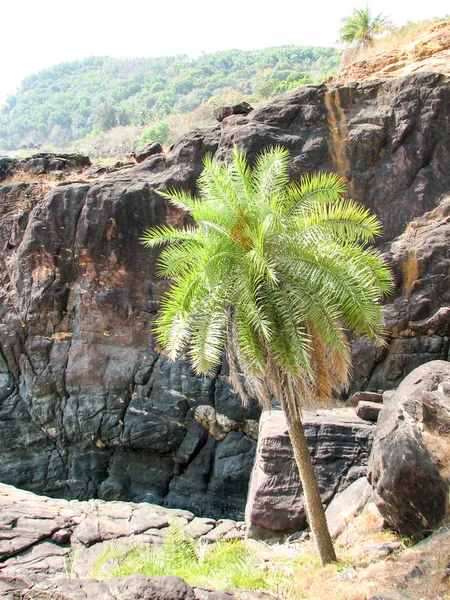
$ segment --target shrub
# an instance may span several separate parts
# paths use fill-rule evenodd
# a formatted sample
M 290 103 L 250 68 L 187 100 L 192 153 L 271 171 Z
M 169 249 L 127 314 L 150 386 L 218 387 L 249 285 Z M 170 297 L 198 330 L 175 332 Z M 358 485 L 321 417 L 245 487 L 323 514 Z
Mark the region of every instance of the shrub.
M 167 122 L 160 122 L 155 125 L 151 126 L 144 130 L 139 140 L 139 146 L 142 147 L 153 141 L 161 144 L 161 145 L 165 143 L 168 137 L 169 133 L 169 126 Z

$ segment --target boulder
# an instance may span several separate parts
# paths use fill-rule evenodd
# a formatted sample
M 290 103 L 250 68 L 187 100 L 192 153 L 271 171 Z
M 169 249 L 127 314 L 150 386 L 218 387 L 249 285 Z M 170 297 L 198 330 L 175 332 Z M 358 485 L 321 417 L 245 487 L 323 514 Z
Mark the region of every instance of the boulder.
M 307 524 L 302 489 L 293 455 L 284 415 L 281 411 L 266 411 L 261 418 L 257 450 L 249 491 L 246 509 L 246 520 L 249 537 L 268 538 L 276 538 L 305 528 Z M 323 502 L 328 505 L 335 495 L 341 492 L 352 483 L 366 474 L 368 460 L 375 430 L 375 426 L 359 419 L 351 411 L 341 414 L 330 411 L 321 411 L 317 413 L 304 413 L 305 433 L 309 446 Z
M 362 391 L 358 391 L 353 394 L 350 398 L 347 403 L 348 406 L 352 406 L 356 407 L 360 402 L 383 403 L 383 395 L 377 392 Z
M 370 421 L 376 423 L 378 419 L 380 411 L 383 409 L 383 405 L 375 402 L 360 401 L 356 407 L 355 412 L 358 417 L 364 420 Z
M 135 157 L 137 163 L 141 163 L 148 158 L 156 154 L 160 154 L 162 151 L 162 145 L 157 142 L 151 142 L 136 153 Z
M 217 121 L 221 122 L 227 117 L 233 115 L 246 115 L 254 109 L 246 102 L 242 102 L 237 104 L 218 107 L 214 109 L 214 116 Z
M 374 498 L 380 512 L 390 526 L 400 533 L 418 540 L 422 539 L 430 530 L 436 527 L 445 515 L 448 498 L 448 482 L 440 473 L 436 465 L 438 461 L 426 447 L 426 430 L 432 428 L 433 434 L 437 431 L 448 431 L 449 421 L 450 396 L 447 385 L 450 381 L 450 363 L 442 361 L 432 361 L 417 368 L 405 378 L 389 403 L 380 414 L 371 457 L 368 477 L 376 493 Z

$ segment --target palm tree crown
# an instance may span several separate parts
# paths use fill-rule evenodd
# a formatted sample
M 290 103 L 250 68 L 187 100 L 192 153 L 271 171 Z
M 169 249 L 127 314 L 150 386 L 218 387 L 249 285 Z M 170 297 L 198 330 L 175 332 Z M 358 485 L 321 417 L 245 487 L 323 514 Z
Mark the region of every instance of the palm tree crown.
M 355 9 L 350 16 L 342 20 L 343 24 L 340 33 L 340 41 L 348 43 L 353 43 L 364 48 L 373 44 L 374 39 L 376 35 L 381 33 L 387 27 L 387 18 L 381 13 L 375 17 L 372 17 L 370 8 L 367 4 L 364 9 Z
M 170 292 L 163 301 L 156 328 L 157 338 L 174 360 L 187 348 L 194 370 L 200 374 L 212 374 L 221 362 L 224 349 L 229 363 L 231 384 L 246 403 L 248 393 L 269 407 L 272 395 L 276 397 L 285 413 L 289 433 L 304 492 L 307 515 L 323 564 L 336 560 L 301 419 L 301 407 L 327 397 L 349 378 L 350 352 L 345 330 L 350 329 L 377 342 L 382 336 L 380 295 L 389 291 L 391 277 L 377 252 L 368 246 L 380 232 L 380 222 L 365 209 L 344 197 L 345 185 L 336 175 L 323 173 L 303 177 L 297 182 L 289 182 L 289 152 L 277 146 L 260 155 L 251 171 L 243 154 L 235 148 L 230 165 L 205 158 L 203 171 L 198 181 L 199 199 L 181 190 L 161 194 L 174 205 L 190 214 L 196 224 L 182 230 L 166 225 L 147 230 L 141 241 L 148 247 L 164 246 L 158 264 L 159 274 L 174 280 Z
M 162 193 L 173 205 L 188 212 L 196 222 L 196 226 L 179 229 L 166 225 L 148 230 L 141 240 L 148 247 L 165 246 L 159 261 L 159 274 L 174 281 L 169 295 L 163 302 L 156 330 L 158 339 L 173 360 L 187 347 L 195 372 L 210 375 L 221 361 L 225 347 L 232 375 L 243 371 L 249 391 L 265 404 L 274 392 L 267 376 L 268 363 L 274 368 L 279 368 L 301 392 L 304 400 L 328 397 L 341 379 L 345 384 L 349 371 L 349 351 L 343 325 L 378 342 L 382 333 L 379 297 L 390 288 L 390 275 L 376 251 L 362 245 L 372 241 L 380 232 L 380 223 L 368 210 L 343 197 L 345 185 L 336 175 L 325 173 L 302 177 L 299 182 L 289 182 L 289 152 L 279 147 L 261 154 L 252 172 L 242 153 L 235 149 L 231 165 L 221 164 L 207 157 L 204 163 L 204 169 L 198 181 L 199 199 L 181 191 Z M 233 382 L 239 387 L 239 376 Z

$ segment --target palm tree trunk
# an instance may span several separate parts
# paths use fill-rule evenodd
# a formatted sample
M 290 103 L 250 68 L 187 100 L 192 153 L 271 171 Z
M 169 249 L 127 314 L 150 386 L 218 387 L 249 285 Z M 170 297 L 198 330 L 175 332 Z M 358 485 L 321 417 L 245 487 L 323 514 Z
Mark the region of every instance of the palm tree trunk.
M 308 522 L 315 541 L 322 565 L 324 565 L 337 560 L 326 520 L 325 513 L 307 442 L 302 421 L 298 418 L 294 418 L 285 410 L 286 419 L 295 459 L 299 472 L 304 494 Z

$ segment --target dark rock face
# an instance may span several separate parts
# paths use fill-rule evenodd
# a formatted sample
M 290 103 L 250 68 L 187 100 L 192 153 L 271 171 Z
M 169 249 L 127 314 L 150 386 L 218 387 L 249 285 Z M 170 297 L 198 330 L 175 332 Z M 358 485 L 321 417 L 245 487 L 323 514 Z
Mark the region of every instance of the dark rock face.
M 295 462 L 284 416 L 281 411 L 264 412 L 261 419 L 256 458 L 250 486 L 246 512 L 246 521 L 249 531 L 249 536 L 270 538 L 304 529 L 307 524 L 301 484 Z M 323 502 L 328 505 L 333 497 L 358 479 L 365 476 L 375 430 L 375 426 L 359 419 L 351 414 L 342 415 L 323 412 L 321 413 L 305 413 L 304 420 L 305 432 L 310 450 Z
M 369 479 L 376 492 L 375 501 L 379 510 L 390 526 L 404 535 L 422 539 L 424 532 L 436 526 L 444 517 L 447 505 L 448 483 L 441 475 L 436 465 L 437 461 L 426 447 L 426 429 L 436 432 L 436 424 L 445 431 L 450 427 L 450 363 L 442 361 L 433 361 L 417 368 L 406 377 L 389 403 L 380 414 L 370 462 Z
M 167 284 L 155 278 L 153 257 L 138 244 L 144 228 L 163 222 L 182 223 L 185 218 L 167 205 L 152 189 L 179 186 L 193 186 L 201 167 L 201 156 L 217 147 L 216 140 L 192 135 L 167 159 L 159 154 L 139 166 L 96 183 L 61 184 L 22 213 L 11 207 L 4 216 L 0 237 L 3 263 L 0 312 L 1 316 L 0 393 L 0 480 L 54 496 L 119 498 L 189 507 L 201 516 L 242 516 L 255 441 L 240 431 L 245 420 L 258 418 L 259 410 L 243 411 L 236 399 L 225 406 L 223 398 L 232 396 L 220 372 L 213 381 L 194 377 L 187 363 L 172 364 L 152 346 L 151 324 L 160 295 Z M 225 438 L 217 441 L 196 419 L 196 408 L 215 405 L 216 400 L 223 416 L 233 421 Z
M 199 515 L 242 517 L 255 444 L 253 432 L 259 409 L 253 406 L 247 413 L 226 385 L 225 370 L 212 380 L 195 378 L 184 361 L 171 365 L 152 342 L 151 324 L 167 283 L 155 277 L 155 256 L 138 243 L 144 229 L 163 223 L 184 224 L 185 218 L 154 191 L 170 188 L 194 189 L 206 152 L 221 158 L 229 156 L 235 143 L 247 153 L 251 162 L 266 145 L 282 144 L 292 152 L 291 176 L 320 169 L 335 170 L 347 177 L 352 195 L 376 211 L 385 225 L 385 241 L 400 233 L 412 216 L 434 208 L 439 196 L 450 188 L 449 160 L 448 81 L 440 75 L 432 74 L 339 87 L 305 86 L 245 115 L 232 115 L 215 127 L 193 132 L 178 142 L 169 155 L 155 154 L 140 164 L 107 175 L 102 181 L 61 184 L 42 197 L 34 183 L 0 186 L 0 480 L 54 496 L 116 498 L 157 502 L 188 508 Z M 422 236 L 414 248 L 422 269 L 417 280 L 410 269 L 393 304 L 388 307 L 389 326 L 393 339 L 387 351 L 376 351 L 359 342 L 355 373 L 358 386 L 376 390 L 394 387 L 411 366 L 434 357 L 447 358 L 448 346 L 446 312 L 438 314 L 439 327 L 430 335 L 425 322 L 448 304 L 447 243 L 442 236 L 446 217 L 442 216 L 439 226 Z M 391 244 L 392 261 L 408 256 L 408 246 Z M 30 168 L 35 172 L 51 168 L 42 154 Z M 404 337 L 413 322 L 427 332 Z
M 397 387 L 404 377 L 419 365 L 434 360 L 448 360 L 450 339 L 450 259 L 448 251 L 450 240 L 450 196 L 446 196 L 434 210 L 413 221 L 405 232 L 386 247 L 385 256 L 393 271 L 395 288 L 385 307 L 384 319 L 390 340 L 386 349 L 377 351 L 369 349 L 368 343 L 362 340 L 356 340 L 353 349 L 355 369 L 355 388 L 365 387 L 370 390 L 384 390 Z

